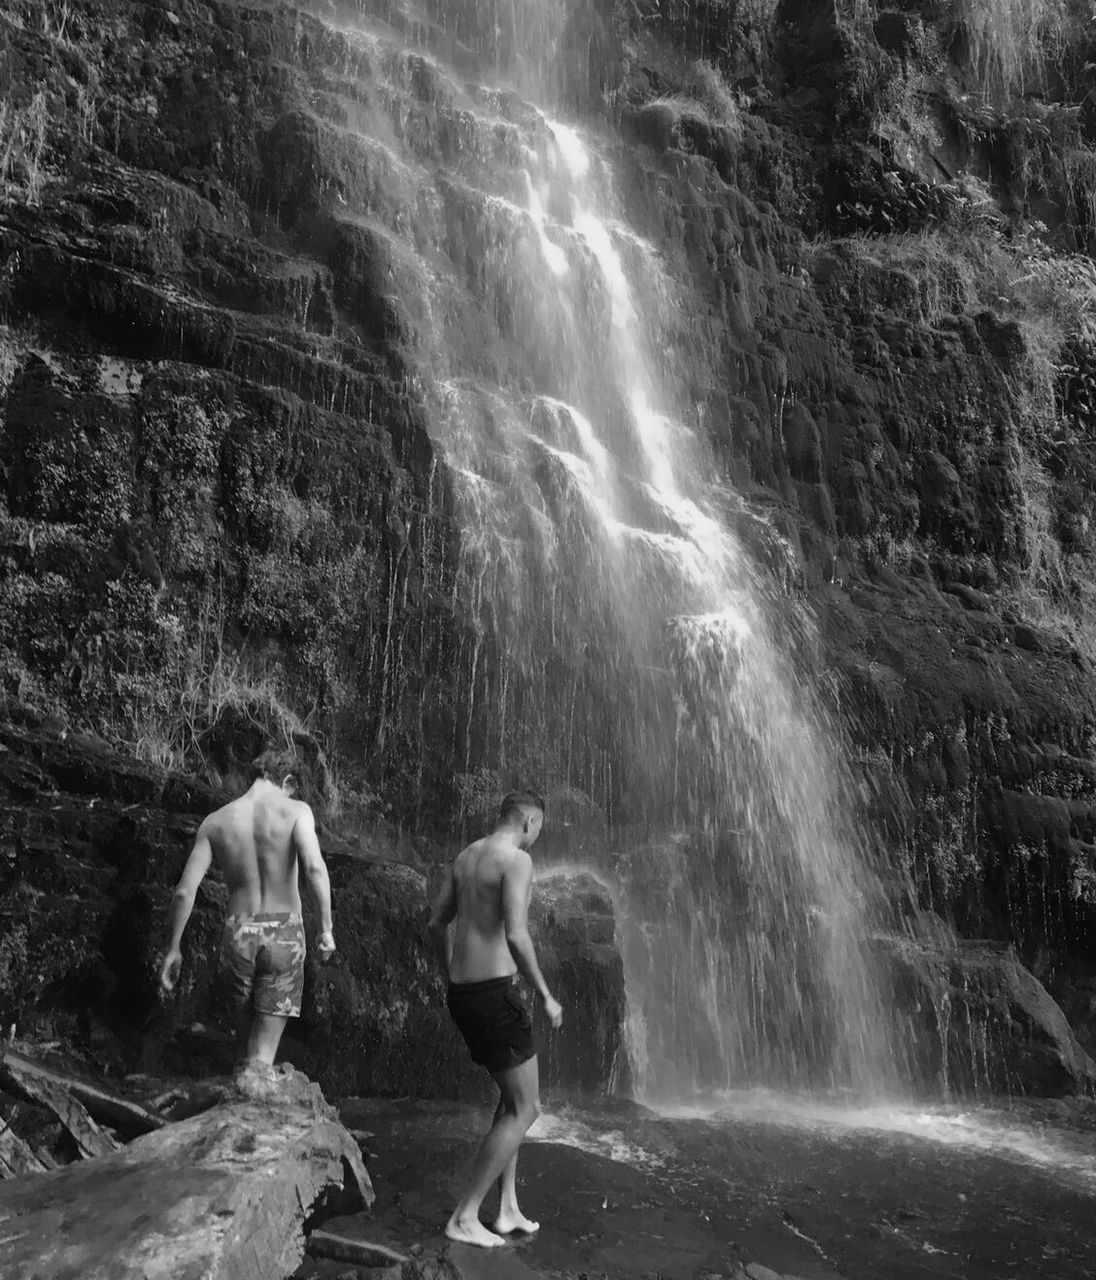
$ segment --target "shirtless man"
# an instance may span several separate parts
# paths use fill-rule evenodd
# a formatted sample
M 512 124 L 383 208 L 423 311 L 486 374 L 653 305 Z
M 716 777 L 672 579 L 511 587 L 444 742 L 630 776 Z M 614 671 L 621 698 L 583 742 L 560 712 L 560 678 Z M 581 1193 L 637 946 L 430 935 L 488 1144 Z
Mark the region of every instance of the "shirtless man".
M 169 939 L 159 978 L 164 991 L 173 991 L 181 967 L 181 940 L 195 902 L 197 888 L 212 865 L 221 873 L 228 890 L 228 907 L 220 953 L 220 975 L 236 1014 L 241 1056 L 269 1066 L 273 1063 L 287 1019 L 300 1015 L 304 973 L 305 941 L 298 884 L 298 861 L 303 868 L 320 916 L 319 952 L 324 959 L 334 952 L 329 876 L 318 843 L 312 811 L 306 803 L 295 799 L 294 757 L 270 752 L 256 760 L 256 780 L 245 794 L 207 816 L 198 829 L 193 848 L 171 901 L 168 925 Z
M 533 792 L 514 792 L 504 798 L 493 832 L 465 848 L 456 858 L 435 907 L 430 926 L 435 948 L 449 975 L 448 1008 L 475 1061 L 489 1070 L 501 1092 L 492 1127 L 477 1153 L 471 1178 L 444 1231 L 451 1240 L 486 1247 L 500 1246 L 511 1232 L 534 1233 L 540 1225 L 521 1214 L 516 1197 L 517 1154 L 526 1132 L 540 1113 L 538 1067 L 530 1014 L 514 986 L 518 969 L 537 990 L 552 1028 L 561 1026 L 562 1008 L 549 991 L 538 964 L 527 921 L 532 881 L 532 859 L 527 851 L 537 838 L 543 822 L 544 804 Z M 499 1180 L 500 1207 L 491 1232 L 478 1219 L 482 1202 L 494 1181 Z M 448 925 L 455 920 L 451 952 Z

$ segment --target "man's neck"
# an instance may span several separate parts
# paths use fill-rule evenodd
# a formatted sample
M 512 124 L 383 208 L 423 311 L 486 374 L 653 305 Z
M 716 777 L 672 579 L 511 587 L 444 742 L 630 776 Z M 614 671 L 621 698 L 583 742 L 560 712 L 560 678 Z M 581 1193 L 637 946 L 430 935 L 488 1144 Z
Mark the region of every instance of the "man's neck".
M 523 824 L 516 824 L 509 821 L 498 825 L 494 830 L 493 835 L 513 844 L 516 848 L 521 848 L 521 840 L 524 833 Z

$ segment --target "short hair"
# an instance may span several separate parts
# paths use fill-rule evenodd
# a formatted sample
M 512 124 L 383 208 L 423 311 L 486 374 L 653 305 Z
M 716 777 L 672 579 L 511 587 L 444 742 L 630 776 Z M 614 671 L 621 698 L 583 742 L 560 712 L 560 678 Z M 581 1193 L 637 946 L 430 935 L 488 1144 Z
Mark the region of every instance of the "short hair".
M 250 771 L 252 779 L 266 778 L 279 785 L 288 782 L 297 794 L 301 792 L 302 774 L 300 762 L 294 753 L 287 750 L 272 749 L 264 752 L 252 762 Z
M 545 812 L 545 801 L 536 793 L 529 790 L 522 790 L 508 793 L 501 802 L 499 812 L 499 821 L 506 821 L 515 816 L 520 814 L 523 809 L 534 808 Z

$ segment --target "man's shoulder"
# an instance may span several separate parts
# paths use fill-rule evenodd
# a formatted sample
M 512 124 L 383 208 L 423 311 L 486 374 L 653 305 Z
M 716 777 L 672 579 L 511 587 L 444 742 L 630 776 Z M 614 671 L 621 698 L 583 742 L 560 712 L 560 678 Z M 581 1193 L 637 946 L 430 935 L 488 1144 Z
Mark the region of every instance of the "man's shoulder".
M 458 863 L 467 862 L 483 852 L 491 850 L 493 846 L 493 838 L 490 834 L 472 841 L 461 849 L 452 863 L 455 867 Z
M 503 870 L 516 869 L 532 863 L 528 853 L 510 842 L 501 840 L 492 835 L 488 835 L 474 841 L 461 850 L 451 865 L 451 870 L 458 875 L 471 866 L 477 870 L 488 865 Z
M 466 846 L 457 857 L 474 856 L 479 853 L 484 852 L 504 860 L 518 859 L 531 860 L 529 854 L 509 839 L 497 833 L 492 833 L 482 837 Z
M 226 822 L 230 821 L 239 808 L 242 797 L 238 797 L 222 805 L 208 814 L 201 823 L 197 832 L 201 835 L 213 835 L 220 831 Z
M 499 848 L 500 863 L 508 870 L 524 870 L 532 865 L 531 855 L 525 850 L 509 842 Z
M 311 808 L 306 802 L 282 795 L 276 798 L 273 802 L 267 801 L 263 807 L 265 814 L 278 825 L 286 824 L 293 829 L 299 824 L 314 822 L 314 816 Z

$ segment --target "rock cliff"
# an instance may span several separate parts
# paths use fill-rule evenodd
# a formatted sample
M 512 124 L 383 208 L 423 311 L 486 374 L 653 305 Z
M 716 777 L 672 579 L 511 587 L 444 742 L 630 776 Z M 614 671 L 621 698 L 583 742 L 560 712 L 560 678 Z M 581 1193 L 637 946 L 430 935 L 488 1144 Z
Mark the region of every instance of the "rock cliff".
M 435 57 L 468 74 L 488 56 L 507 67 L 525 6 L 492 6 L 494 25 L 464 5 L 242 3 L 231 0 L 15 0 L 0 18 L 0 425 L 2 429 L 0 679 L 10 700 L 133 748 L 146 759 L 231 782 L 237 762 L 221 748 L 233 719 L 326 744 L 331 805 L 429 835 L 476 812 L 480 794 L 510 780 L 487 761 L 496 693 L 483 683 L 482 623 L 456 587 L 461 539 L 449 472 L 430 429 L 425 309 L 440 302 L 388 225 L 445 222 L 450 271 L 474 273 L 490 246 L 459 196 L 435 205 L 408 166 L 488 165 L 517 145 L 500 131 L 486 155 L 474 121 L 452 106 Z M 568 4 L 554 37 L 573 54 L 555 94 L 607 130 L 630 216 L 695 299 L 677 346 L 706 354 L 690 393 L 759 556 L 818 617 L 819 630 L 798 655 L 830 694 L 864 778 L 864 803 L 896 891 L 951 919 L 967 937 L 1012 943 L 1065 1008 L 1089 1051 L 1096 1046 L 1091 938 L 1096 870 L 1096 729 L 1091 602 L 1096 354 L 1092 303 L 1096 124 L 1084 74 L 1096 51 L 1081 5 L 1039 4 L 1034 40 L 1008 4 L 828 3 L 593 4 Z M 78 846 L 36 848 L 34 893 L 65 877 L 65 912 L 106 916 L 147 891 L 120 867 L 111 893 L 72 894 L 84 871 Z M 494 316 L 457 293 L 445 299 L 475 365 L 504 364 L 507 316 L 522 300 L 496 296 Z M 412 871 L 373 869 L 357 888 L 365 912 L 401 896 Z M 334 974 L 325 1013 L 337 1039 L 343 1003 L 370 1004 L 348 974 Z M 144 840 L 180 847 L 179 811 L 164 802 Z M 573 788 L 568 741 L 536 773 L 548 786 Z M 357 22 L 395 34 L 411 49 L 394 71 L 388 45 L 352 34 Z M 43 794 L 33 751 L 16 768 L 10 787 Z M 152 819 L 125 816 L 127 765 L 106 787 L 134 830 Z M 517 96 L 505 105 L 516 129 L 537 129 Z M 133 984 L 137 970 L 117 963 L 111 981 Z

